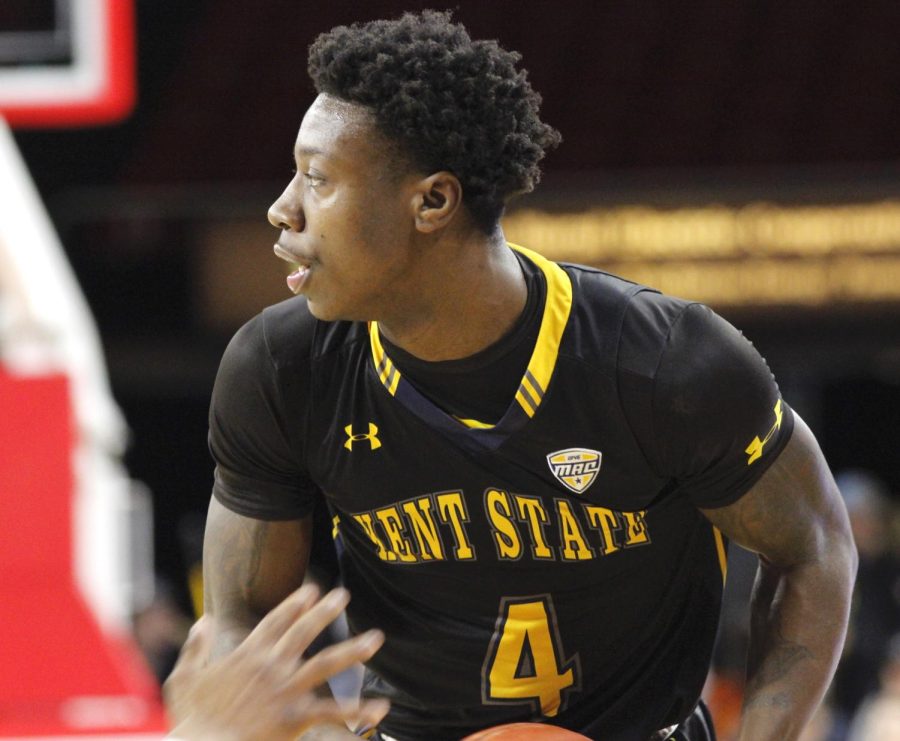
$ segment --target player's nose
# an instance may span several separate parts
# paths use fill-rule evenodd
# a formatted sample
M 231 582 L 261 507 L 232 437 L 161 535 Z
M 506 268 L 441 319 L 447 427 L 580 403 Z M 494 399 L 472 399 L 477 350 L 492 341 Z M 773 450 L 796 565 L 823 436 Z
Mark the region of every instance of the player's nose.
M 305 217 L 300 199 L 292 181 L 270 207 L 268 211 L 268 219 L 271 224 L 279 229 L 301 232 L 305 227 Z

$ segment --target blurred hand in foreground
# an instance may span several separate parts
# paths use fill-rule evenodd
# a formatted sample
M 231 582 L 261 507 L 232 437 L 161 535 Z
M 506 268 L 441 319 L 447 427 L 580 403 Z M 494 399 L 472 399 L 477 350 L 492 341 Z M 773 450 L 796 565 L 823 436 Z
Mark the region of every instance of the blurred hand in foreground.
M 368 700 L 349 708 L 316 693 L 329 678 L 358 662 L 366 661 L 382 646 L 385 636 L 379 631 L 370 631 L 324 649 L 308 660 L 303 660 L 302 655 L 317 635 L 339 615 L 349 601 L 349 594 L 343 589 L 333 590 L 320 600 L 315 586 L 305 584 L 266 616 L 242 643 L 230 654 L 210 664 L 207 660 L 212 630 L 211 618 L 204 617 L 196 623 L 164 688 L 165 703 L 173 729 L 170 735 L 183 741 L 245 741 L 257 739 L 293 741 L 301 733 L 315 725 L 351 723 L 375 726 L 388 711 L 388 702 L 381 700 Z

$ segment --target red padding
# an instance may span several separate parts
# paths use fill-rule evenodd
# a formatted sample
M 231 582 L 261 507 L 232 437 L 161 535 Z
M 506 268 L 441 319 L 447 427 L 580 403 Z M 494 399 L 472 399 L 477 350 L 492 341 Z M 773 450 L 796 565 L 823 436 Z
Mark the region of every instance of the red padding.
M 74 441 L 66 379 L 62 376 L 34 378 L 14 378 L 0 368 L 0 535 L 0 569 L 3 575 L 0 589 L 7 590 L 35 584 L 64 586 L 72 579 L 72 501 L 73 481 L 72 460 Z
M 16 378 L 0 368 L 0 736 L 161 730 L 165 727 L 156 685 L 128 637 L 105 635 L 78 592 L 73 575 L 72 506 L 74 487 L 72 460 L 75 440 L 65 377 Z

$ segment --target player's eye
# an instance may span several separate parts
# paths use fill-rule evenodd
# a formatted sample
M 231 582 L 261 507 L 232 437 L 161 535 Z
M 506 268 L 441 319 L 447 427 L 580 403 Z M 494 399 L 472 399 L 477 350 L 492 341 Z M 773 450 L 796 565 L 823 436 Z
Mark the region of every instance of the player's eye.
M 307 183 L 310 187 L 315 188 L 319 186 L 324 182 L 324 178 L 320 176 L 310 172 L 304 172 L 303 175 Z

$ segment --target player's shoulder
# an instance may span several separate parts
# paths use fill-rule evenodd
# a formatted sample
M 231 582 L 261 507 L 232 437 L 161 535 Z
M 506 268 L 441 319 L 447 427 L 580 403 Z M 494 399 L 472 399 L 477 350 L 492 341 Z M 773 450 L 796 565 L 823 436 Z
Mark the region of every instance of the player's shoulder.
M 748 372 L 760 372 L 769 378 L 770 372 L 750 341 L 728 321 L 708 306 L 702 303 L 651 291 L 642 291 L 634 295 L 628 306 L 623 322 L 618 355 L 619 372 L 649 379 L 658 378 L 665 368 L 666 377 L 701 388 L 710 383 L 726 383 L 729 377 L 741 378 Z
M 664 294 L 655 289 L 593 267 L 567 263 L 560 263 L 572 281 L 573 293 L 572 331 L 583 337 L 577 346 L 585 348 L 595 345 L 606 356 L 617 355 L 629 365 L 630 356 L 636 353 L 647 363 L 650 355 L 658 356 L 658 351 L 665 342 L 671 327 L 691 302 Z
M 359 342 L 365 335 L 365 325 L 358 322 L 339 321 L 333 322 L 319 320 L 311 312 L 305 297 L 295 296 L 266 308 L 261 313 L 249 321 L 241 331 L 257 335 L 265 347 L 266 352 L 277 367 L 294 364 L 320 358 L 340 350 L 345 347 Z
M 663 293 L 656 289 L 627 279 L 591 266 L 563 262 L 559 264 L 567 273 L 572 281 L 575 301 L 584 304 L 589 310 L 620 308 L 623 317 L 627 316 L 632 320 L 639 319 L 664 324 L 671 323 L 690 302 Z
M 596 267 L 570 262 L 558 262 L 557 264 L 566 272 L 572 282 L 576 297 L 585 300 L 594 300 L 613 297 L 626 298 L 643 291 L 655 290 Z
M 737 331 L 728 323 L 707 306 L 698 302 L 663 293 L 658 290 L 595 268 L 562 263 L 572 280 L 578 302 L 581 306 L 581 321 L 593 325 L 602 323 L 606 331 L 616 330 L 617 345 L 616 353 L 619 369 L 652 376 L 663 352 L 703 353 Z
M 629 340 L 642 340 L 646 346 L 661 347 L 671 340 L 674 328 L 696 316 L 705 317 L 712 314 L 711 310 L 706 306 L 697 302 L 674 296 L 652 289 L 646 289 L 634 293 L 629 302 L 623 321 L 623 336 Z

